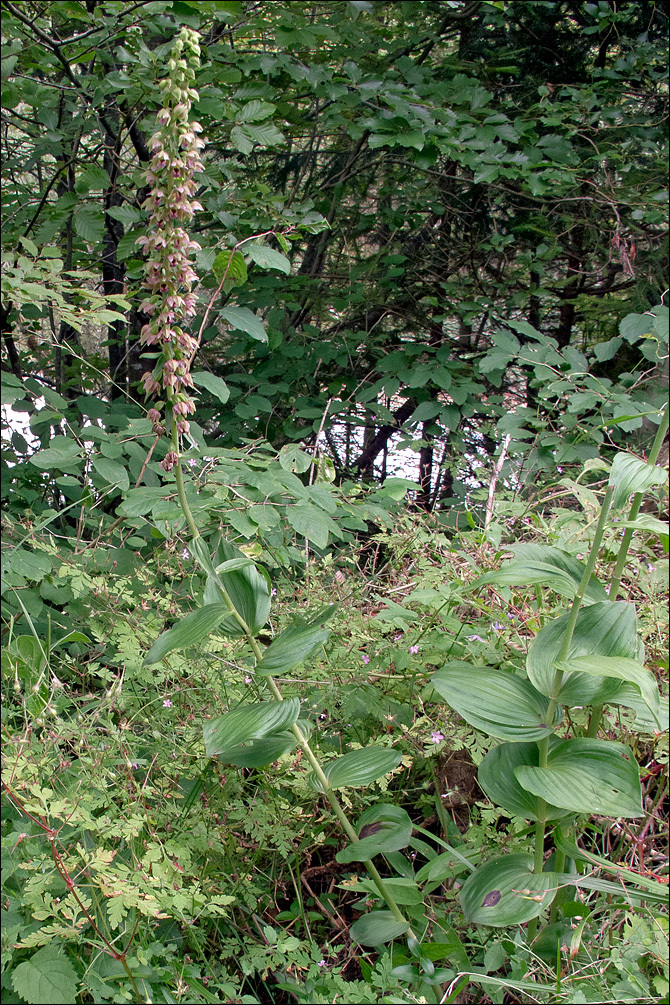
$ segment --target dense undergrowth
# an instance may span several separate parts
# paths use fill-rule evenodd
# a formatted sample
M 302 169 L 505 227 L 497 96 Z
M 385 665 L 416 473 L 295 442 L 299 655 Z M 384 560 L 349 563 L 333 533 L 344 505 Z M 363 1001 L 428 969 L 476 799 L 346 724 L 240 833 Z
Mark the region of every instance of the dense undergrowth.
M 420 975 L 403 940 L 372 950 L 349 940 L 349 926 L 367 911 L 377 892 L 358 864 L 338 865 L 342 839 L 332 815 L 308 782 L 309 767 L 300 751 L 290 750 L 265 769 L 239 768 L 206 757 L 201 724 L 266 692 L 249 646 L 217 636 L 149 667 L 142 660 L 151 641 L 190 609 L 199 578 L 182 540 L 157 548 L 149 560 L 118 571 L 95 568 L 91 549 L 60 565 L 52 582 L 72 598 L 64 606 L 72 634 L 32 635 L 29 611 L 11 622 L 3 640 L 3 720 L 7 798 L 3 814 L 3 937 L 5 1001 L 39 1001 L 39 975 L 59 978 L 48 993 L 82 1001 L 282 1002 L 525 1001 L 656 1001 L 667 992 L 667 915 L 659 897 L 574 888 L 562 892 L 558 939 L 548 928 L 529 946 L 524 927 L 490 928 L 468 924 L 457 894 L 471 867 L 495 855 L 527 851 L 532 832 L 527 820 L 494 807 L 477 784 L 477 767 L 495 743 L 449 709 L 428 682 L 448 658 L 519 673 L 532 638 L 565 601 L 546 587 L 471 586 L 481 574 L 499 569 L 508 543 L 546 544 L 578 558 L 588 550 L 594 527 L 577 505 L 519 503 L 502 489 L 495 510 L 505 534 L 496 551 L 475 531 L 448 537 L 436 520 L 402 512 L 360 552 L 349 546 L 291 576 L 274 568 L 272 615 L 266 631 L 277 635 L 295 613 L 337 601 L 330 640 L 308 665 L 283 678 L 284 697 L 297 696 L 322 762 L 372 742 L 402 755 L 398 769 L 363 788 L 347 788 L 343 804 L 354 818 L 379 800 L 404 808 L 412 819 L 413 835 L 403 852 L 389 852 L 381 867 L 408 917 L 422 920 L 429 941 Z M 667 883 L 667 738 L 638 701 L 638 712 L 607 704 L 599 735 L 630 745 L 640 768 L 644 814 L 631 821 L 592 815 L 580 842 L 585 852 L 608 858 L 613 866 L 596 874 L 616 878 L 618 867 Z M 623 596 L 636 603 L 649 666 L 662 678 L 667 663 L 664 599 L 668 558 L 658 541 L 636 532 L 623 581 Z M 597 571 L 611 563 L 621 538 L 614 522 L 604 538 Z M 35 555 L 54 553 L 52 535 L 32 533 Z M 565 735 L 586 730 L 585 712 L 573 707 Z M 111 953 L 130 947 L 123 966 Z

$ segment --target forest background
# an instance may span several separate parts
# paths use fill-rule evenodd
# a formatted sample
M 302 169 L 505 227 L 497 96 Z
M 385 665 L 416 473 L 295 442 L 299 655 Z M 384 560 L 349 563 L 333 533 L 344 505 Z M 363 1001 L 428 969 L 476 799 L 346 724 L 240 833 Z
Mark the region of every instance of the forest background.
M 406 903 L 443 926 L 413 970 L 411 950 L 355 937 L 376 889 L 335 864 L 335 827 L 288 748 L 272 748 L 277 757 L 222 772 L 201 724 L 266 693 L 254 672 L 260 657 L 249 641 L 187 634 L 147 663 L 155 638 L 211 602 L 209 553 L 200 562 L 169 456 L 173 445 L 151 419 L 140 382 L 152 349 L 144 343 L 142 238 L 149 236 L 152 143 L 180 28 L 200 35 L 191 111 L 205 140 L 189 237 L 197 242 L 193 377 L 198 407 L 181 442 L 186 498 L 197 532 L 225 562 L 260 562 L 275 605 L 272 632 L 300 613 L 305 632 L 335 599 L 330 647 L 290 682 L 326 758 L 373 741 L 402 753 L 401 772 L 350 794 L 355 814 L 379 788 L 470 863 L 525 846 L 530 811 L 498 815 L 475 778 L 488 742 L 426 688 L 426 674 L 454 656 L 472 666 L 513 666 L 550 614 L 578 595 L 576 565 L 499 573 L 510 545 L 544 546 L 578 562 L 592 550 L 636 605 L 651 667 L 667 671 L 663 606 L 667 580 L 667 501 L 657 472 L 628 486 L 651 495 L 601 541 L 597 534 L 608 472 L 620 454 L 667 466 L 667 110 L 668 3 L 472 2 L 14 2 L 2 0 L 3 259 L 2 274 L 3 733 L 9 750 L 2 841 L 12 860 L 3 886 L 3 1001 L 209 1001 L 501 1001 L 514 990 L 528 1001 L 660 1000 L 668 981 L 660 940 L 668 925 L 658 906 L 616 915 L 618 944 L 561 914 L 543 951 L 520 937 L 531 918 L 500 914 L 509 935 L 493 938 L 456 905 L 459 869 L 428 870 L 428 901 Z M 643 820 L 603 825 L 592 849 L 658 881 L 668 864 L 661 851 L 667 756 L 661 720 L 648 717 L 626 680 L 628 705 L 613 703 L 600 735 L 630 743 L 646 785 Z M 415 833 L 410 847 L 429 864 L 438 853 Z M 279 771 L 271 786 L 261 778 L 264 762 Z M 411 880 L 391 856 L 400 887 Z M 621 569 L 618 534 L 629 535 Z M 511 587 L 533 587 L 523 602 Z

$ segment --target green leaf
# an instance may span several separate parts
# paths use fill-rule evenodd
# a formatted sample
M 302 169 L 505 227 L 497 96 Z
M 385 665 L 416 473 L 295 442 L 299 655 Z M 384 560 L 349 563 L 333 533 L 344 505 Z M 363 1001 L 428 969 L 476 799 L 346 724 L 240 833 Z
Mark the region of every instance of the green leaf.
M 307 621 L 300 619 L 288 627 L 269 645 L 255 669 L 257 674 L 277 676 L 302 663 L 326 642 L 330 633 L 324 626 L 325 616 Z M 329 617 L 338 607 L 333 604 L 326 616 Z
M 224 381 L 210 372 L 191 372 L 192 379 L 197 386 L 203 387 L 216 397 L 223 405 L 228 401 L 230 394 L 230 390 Z
M 660 697 L 658 687 L 654 675 L 643 664 L 636 660 L 618 656 L 599 656 L 595 655 L 574 658 L 555 664 L 560 670 L 570 673 L 577 671 L 602 677 L 616 678 L 633 684 L 638 688 L 645 703 L 657 720 L 660 713 Z
M 390 942 L 404 933 L 409 927 L 409 922 L 398 922 L 390 911 L 374 911 L 360 918 L 350 927 L 349 934 L 352 940 L 360 945 L 375 946 Z
M 246 103 L 237 115 L 237 122 L 246 123 L 260 121 L 266 118 L 274 112 L 276 107 L 274 104 L 259 100 L 253 100 Z
M 383 776 L 398 766 L 401 761 L 401 753 L 395 750 L 383 747 L 370 746 L 362 749 L 352 751 L 339 757 L 325 765 L 323 769 L 331 788 L 351 787 L 365 785 Z M 324 791 L 317 777 L 312 773 L 309 777 L 309 781 L 313 788 L 320 792 Z
M 269 269 L 275 269 L 285 274 L 290 275 L 291 267 L 289 260 L 279 252 L 265 245 L 248 245 L 246 248 L 247 255 L 258 265 L 262 268 Z
M 279 452 L 278 458 L 281 466 L 284 470 L 296 473 L 303 473 L 309 468 L 312 462 L 312 458 L 304 452 L 295 444 L 286 444 Z
M 384 883 L 398 905 L 417 905 L 423 903 L 423 894 L 415 882 L 407 878 L 392 878 L 384 877 Z M 349 892 L 355 892 L 364 891 L 379 899 L 380 894 L 372 879 L 358 879 L 355 888 L 348 885 L 342 887 Z
M 81 447 L 72 440 L 61 442 L 58 446 L 53 446 L 39 451 L 30 458 L 30 462 L 37 467 L 47 469 L 57 467 L 63 468 L 63 465 L 72 466 L 73 462 L 80 461 L 80 455 Z
M 503 927 L 522 924 L 536 917 L 553 902 L 559 883 L 559 878 L 556 874 L 548 872 L 537 875 L 533 873 L 533 858 L 529 855 L 517 853 L 492 860 L 476 869 L 465 881 L 460 893 L 460 900 L 467 920 L 472 923 Z
M 116 511 L 119 515 L 131 518 L 143 516 L 151 512 L 156 503 L 164 497 L 168 493 L 168 489 L 162 487 L 148 487 L 131 488 L 128 492 L 123 502 L 118 506 Z
M 205 723 L 203 729 L 206 752 L 208 756 L 217 756 L 226 761 L 228 754 L 235 754 L 239 752 L 242 744 L 265 738 L 272 734 L 284 732 L 298 720 L 300 709 L 299 699 L 292 698 L 282 701 L 268 701 L 240 707 Z
M 231 139 L 236 149 L 245 154 L 250 153 L 256 144 L 262 147 L 273 146 L 285 142 L 285 136 L 272 123 L 254 124 L 247 123 L 243 125 L 235 125 L 231 131 Z
M 634 606 L 624 601 L 608 602 L 580 609 L 567 656 L 568 660 L 594 656 L 617 657 L 641 661 L 643 654 L 637 632 L 637 620 Z M 549 697 L 553 692 L 556 669 L 555 665 L 560 655 L 569 615 L 565 615 L 544 626 L 532 642 L 526 662 L 528 676 L 536 688 Z M 576 672 L 563 677 L 558 702 L 565 706 L 601 704 L 614 699 L 621 686 L 615 677 L 601 680 L 587 673 Z
M 227 249 L 218 253 L 212 265 L 212 271 L 219 282 L 225 275 L 227 283 L 230 283 L 230 287 L 242 285 L 247 281 L 247 270 L 243 254 L 238 251 L 231 252 Z
M 91 190 L 105 191 L 112 185 L 107 171 L 103 168 L 97 165 L 89 165 L 82 173 L 77 180 L 75 184 L 75 189 L 78 194 L 85 194 Z
M 287 507 L 286 514 L 287 521 L 298 533 L 302 535 L 318 548 L 327 548 L 330 533 L 337 532 L 337 524 L 318 507 L 307 503 L 301 503 L 296 505 Z
M 222 603 L 212 603 L 196 610 L 185 616 L 171 628 L 161 634 L 151 647 L 144 659 L 144 664 L 149 665 L 157 662 L 162 659 L 170 652 L 174 650 L 187 648 L 204 640 L 229 614 L 228 607 Z
M 368 808 L 358 820 L 356 828 L 360 838 L 358 842 L 352 842 L 336 854 L 337 863 L 346 864 L 356 861 L 363 862 L 380 853 L 390 853 L 404 848 L 409 844 L 412 834 L 412 823 L 408 814 L 403 808 L 390 804 L 381 804 Z
M 633 752 L 626 746 L 617 742 L 580 738 L 564 740 L 549 751 L 547 767 L 520 766 L 515 771 L 515 776 L 524 788 L 551 803 L 577 813 L 594 814 L 616 817 L 636 817 L 643 814 L 642 799 L 638 767 Z
M 235 328 L 245 332 L 255 339 L 262 342 L 267 342 L 267 333 L 261 321 L 252 311 L 247 308 L 239 307 L 224 307 L 219 314 Z
M 491 800 L 505 809 L 511 815 L 518 815 L 531 820 L 537 820 L 537 799 L 520 785 L 515 775 L 515 769 L 523 765 L 536 766 L 540 763 L 537 743 L 504 743 L 488 751 L 478 768 L 478 783 Z M 543 812 L 544 819 L 555 820 L 564 817 L 569 811 L 548 804 Z
M 130 227 L 141 219 L 141 214 L 139 210 L 129 205 L 123 205 L 121 206 L 113 206 L 105 210 L 108 216 L 123 223 L 125 227 Z
M 653 485 L 666 483 L 667 475 L 661 466 L 648 464 L 630 454 L 624 453 L 617 453 L 613 461 L 609 478 L 609 485 L 614 486 L 613 507 L 617 508 L 625 505 L 630 495 L 634 493 L 644 493 Z
M 54 945 L 48 945 L 34 953 L 28 960 L 18 965 L 12 974 L 12 987 L 25 1001 L 39 1005 L 71 1005 L 78 995 L 77 975 L 75 970 L 63 953 L 61 949 Z
M 241 616 L 252 633 L 256 634 L 268 620 L 271 607 L 271 586 L 268 575 L 262 567 L 252 564 L 244 567 L 222 572 L 218 574 L 224 588 L 237 611 Z M 224 562 L 247 557 L 222 539 L 218 546 L 214 561 L 216 567 L 222 566 Z M 219 625 L 219 632 L 234 637 L 242 637 L 244 633 L 234 616 L 230 615 Z
M 638 515 L 634 520 L 622 520 L 618 522 L 617 526 L 623 528 L 629 528 L 658 535 L 661 539 L 667 538 L 670 533 L 670 528 L 668 524 L 648 514 L 643 513 Z
M 493 736 L 515 742 L 536 741 L 551 734 L 562 719 L 562 709 L 556 708 L 553 724 L 547 721 L 549 700 L 528 682 L 510 673 L 460 662 L 451 662 L 432 675 L 431 682 L 436 691 L 471 725 Z
M 104 236 L 105 227 L 103 210 L 97 206 L 83 204 L 77 207 L 74 213 L 73 219 L 74 229 L 78 236 L 88 243 L 92 244 L 101 242 Z
M 490 584 L 516 586 L 520 585 L 539 584 L 550 586 L 556 593 L 573 600 L 585 569 L 585 564 L 559 549 L 543 545 L 527 544 L 509 546 L 509 550 L 514 553 L 514 558 L 506 562 L 497 570 L 480 577 L 472 584 L 472 588 Z M 586 588 L 583 600 L 584 605 L 607 601 L 607 592 L 593 575 Z
M 92 459 L 92 465 L 95 471 L 107 482 L 112 485 L 117 485 L 123 490 L 129 490 L 129 477 L 127 469 L 120 464 L 103 456 L 97 456 Z

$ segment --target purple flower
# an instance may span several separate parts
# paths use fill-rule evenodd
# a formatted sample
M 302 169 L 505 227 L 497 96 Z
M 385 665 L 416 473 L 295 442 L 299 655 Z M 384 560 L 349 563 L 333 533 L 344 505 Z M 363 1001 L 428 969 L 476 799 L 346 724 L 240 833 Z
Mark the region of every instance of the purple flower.
M 506 617 L 511 620 L 514 620 L 516 616 L 515 614 L 511 612 L 507 612 Z
M 398 634 L 393 637 L 393 641 L 395 642 L 399 641 L 402 637 L 402 636 Z
M 327 719 L 327 712 L 323 711 L 325 712 L 320 713 L 319 719 L 323 720 Z
M 438 730 L 436 730 L 431 733 L 431 738 L 432 742 L 437 744 L 444 740 L 444 735 Z
M 412 654 L 416 654 L 420 651 L 418 645 L 414 645 L 409 647 L 409 653 Z
M 188 549 L 184 548 L 182 552 L 182 558 L 185 559 L 191 558 Z
M 492 624 L 492 630 L 498 632 L 503 631 L 505 626 L 504 626 L 497 621 Z
M 482 642 L 484 641 L 480 636 L 475 634 L 476 635 L 471 635 L 467 636 L 468 641 L 469 640 L 476 640 Z
M 321 967 L 325 966 L 326 964 L 326 963 L 325 959 L 323 959 L 318 962 L 318 966 Z
M 163 702 L 163 706 L 167 708 L 168 708 L 172 707 L 172 703 L 170 699 L 164 699 Z
M 249 684 L 250 683 L 252 682 L 252 678 L 248 675 L 245 675 L 244 679 L 245 683 Z
M 276 588 L 271 588 L 271 596 L 276 596 L 277 592 Z
M 363 663 L 367 665 L 370 661 L 370 657 L 366 654 L 363 654 L 361 658 Z
M 563 472 L 563 468 L 561 466 L 557 466 L 557 470 L 560 474 L 561 473 Z

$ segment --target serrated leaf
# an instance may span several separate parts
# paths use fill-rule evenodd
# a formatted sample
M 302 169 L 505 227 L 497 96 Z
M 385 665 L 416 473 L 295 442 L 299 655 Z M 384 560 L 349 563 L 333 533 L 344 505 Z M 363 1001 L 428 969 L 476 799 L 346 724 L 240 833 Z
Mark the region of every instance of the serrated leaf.
M 241 252 L 237 251 L 232 252 L 228 250 L 224 250 L 217 254 L 212 266 L 212 271 L 217 279 L 221 280 L 225 274 L 226 282 L 231 284 L 231 288 L 235 286 L 243 285 L 247 280 L 247 270 L 244 258 Z
M 165 632 L 161 634 L 151 647 L 144 659 L 144 664 L 149 665 L 157 662 L 162 659 L 170 652 L 174 650 L 187 648 L 205 639 L 229 614 L 229 608 L 223 603 L 213 603 L 198 609 L 187 615 Z
M 15 991 L 27 1002 L 37 1005 L 71 1005 L 78 995 L 77 974 L 73 967 L 58 947 L 49 945 L 33 954 L 30 959 L 18 965 L 12 974 L 12 985 Z
M 251 100 L 245 104 L 236 116 L 238 122 L 243 123 L 257 122 L 265 119 L 275 111 L 275 105 L 271 103 L 260 100 Z
M 225 307 L 220 312 L 220 316 L 226 320 L 235 328 L 245 332 L 255 339 L 262 342 L 267 342 L 267 333 L 261 321 L 252 311 L 247 308 L 239 307 Z
M 258 265 L 262 268 L 269 269 L 275 269 L 285 274 L 290 275 L 291 267 L 289 260 L 279 252 L 265 245 L 248 245 L 246 248 L 247 255 Z
M 297 697 L 283 701 L 262 702 L 238 708 L 204 724 L 203 729 L 206 751 L 209 756 L 217 756 L 224 761 L 229 753 L 235 755 L 241 752 L 241 745 L 254 740 L 259 740 L 275 734 L 284 732 L 298 720 L 300 709 L 300 703 Z
M 323 769 L 331 788 L 353 787 L 365 785 L 383 776 L 398 766 L 401 761 L 401 754 L 397 751 L 390 748 L 370 746 L 343 755 L 325 765 Z M 323 791 L 321 784 L 316 776 L 312 773 L 309 777 L 309 782 L 316 791 Z
M 140 220 L 142 214 L 135 208 L 127 204 L 122 206 L 112 206 L 106 210 L 107 215 L 129 227 Z
M 230 390 L 223 379 L 213 374 L 204 371 L 200 372 L 191 373 L 192 379 L 197 386 L 203 387 L 216 397 L 223 405 L 228 401 L 230 394 Z
M 103 210 L 98 206 L 86 205 L 80 205 L 75 211 L 73 215 L 73 223 L 75 231 L 82 239 L 88 243 L 98 243 L 102 241 L 104 234 L 105 227 Z

